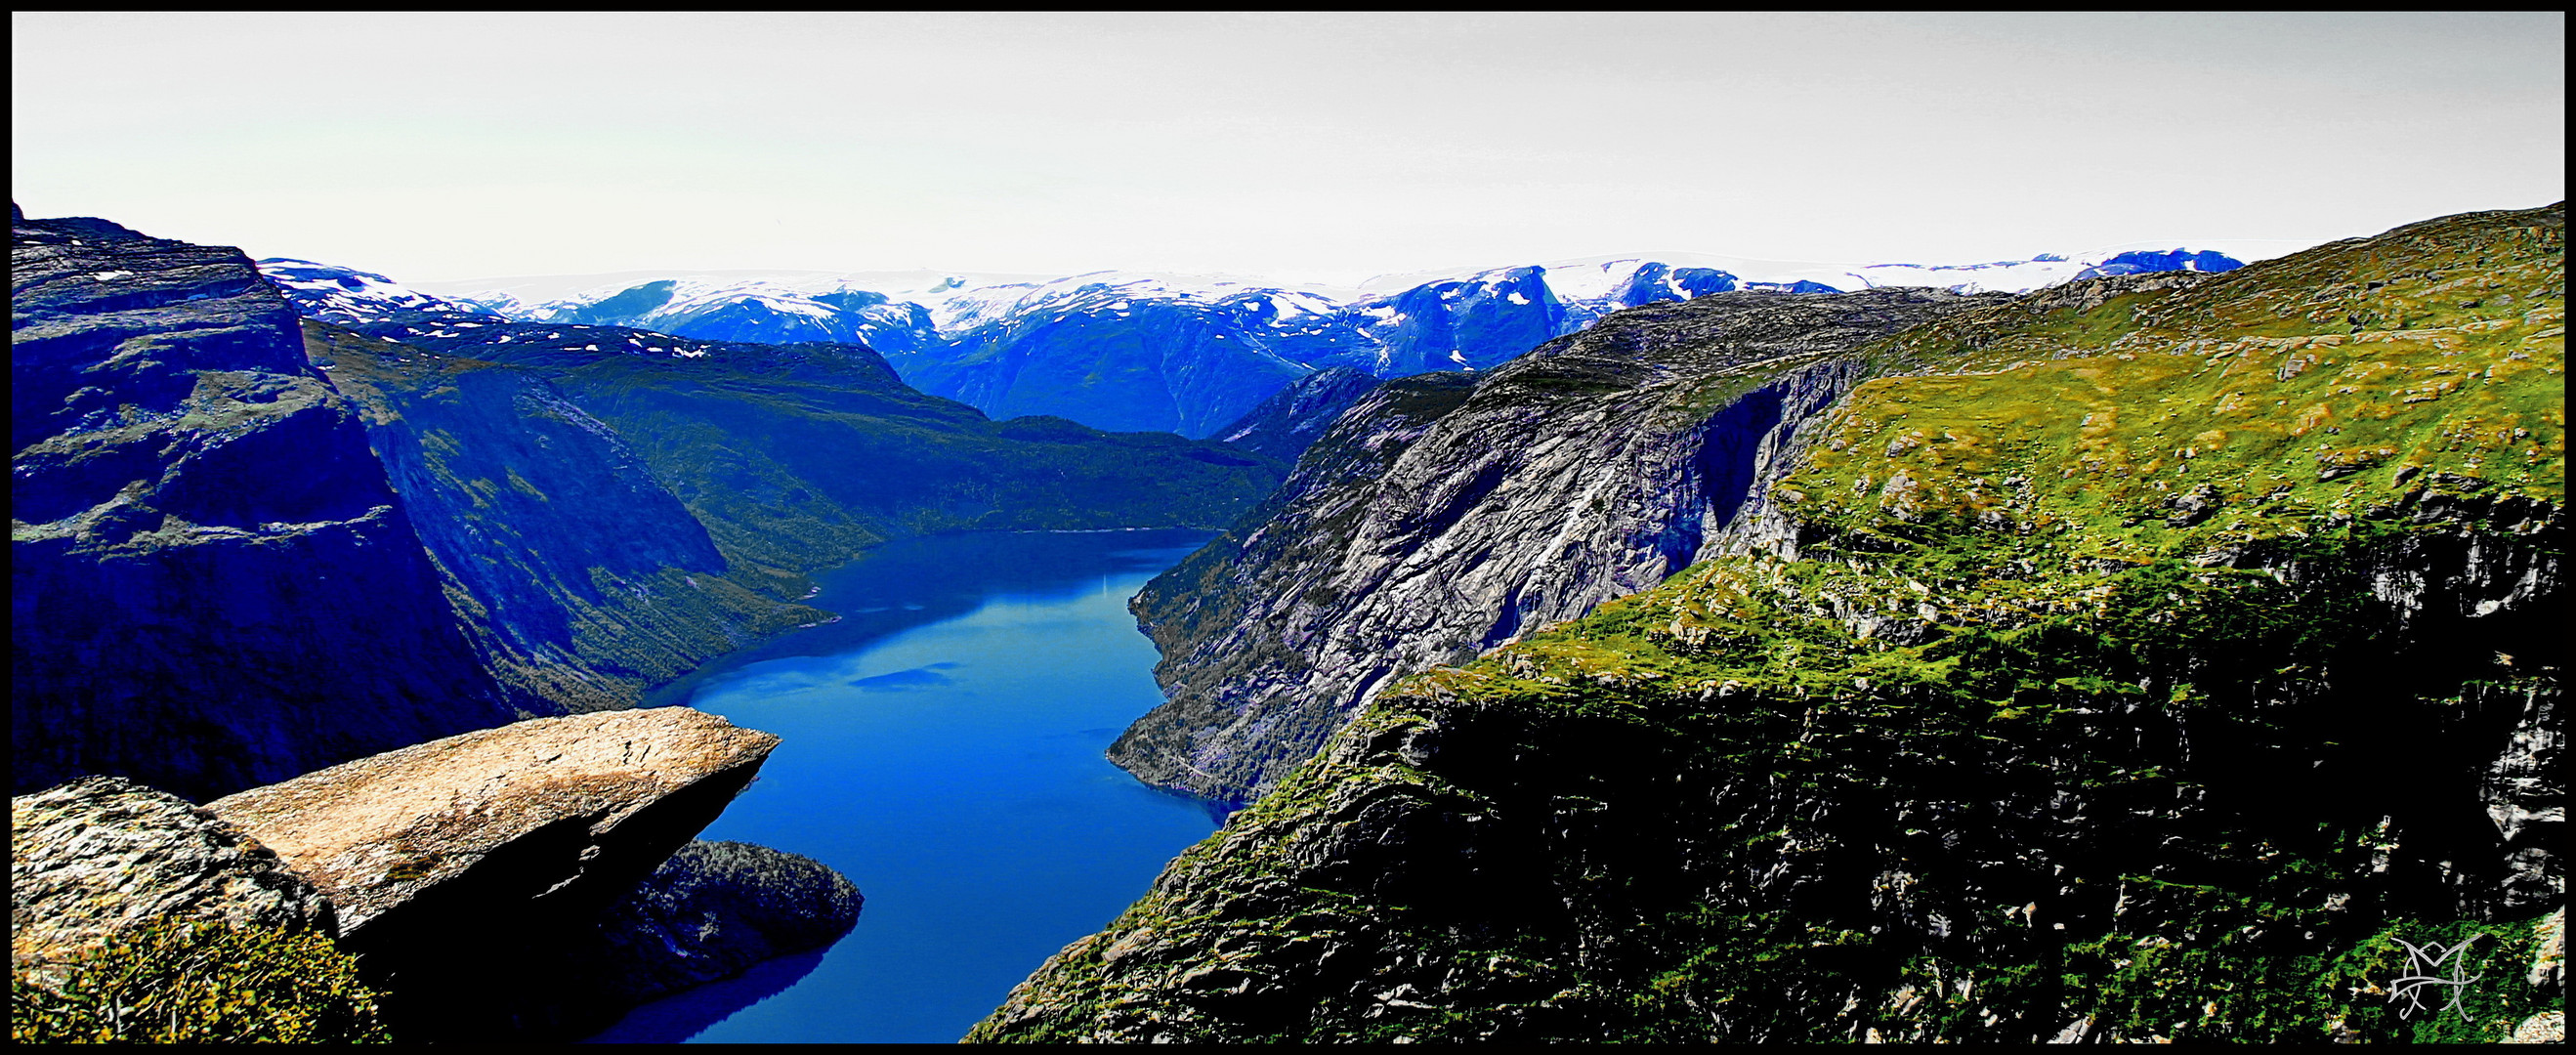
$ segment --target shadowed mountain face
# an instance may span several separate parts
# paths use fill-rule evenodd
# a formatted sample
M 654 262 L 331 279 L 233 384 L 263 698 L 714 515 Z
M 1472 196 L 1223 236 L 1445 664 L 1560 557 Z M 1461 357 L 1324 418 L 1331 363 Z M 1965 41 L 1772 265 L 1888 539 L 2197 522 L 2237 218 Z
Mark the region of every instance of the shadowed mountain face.
M 485 673 L 452 618 L 435 572 L 368 444 L 354 407 L 305 362 L 294 313 L 238 250 L 151 239 L 100 220 L 27 220 L 13 215 L 12 470 L 12 788 L 31 791 L 89 772 L 123 776 L 200 799 L 391 748 L 507 721 L 542 702 L 506 692 Z
M 98 770 L 201 795 L 529 712 L 621 707 L 716 655 L 829 614 L 806 606 L 807 572 L 839 564 L 888 539 L 953 530 L 1075 530 L 1222 525 L 1274 486 L 1285 465 L 1259 453 L 1162 434 L 1110 434 L 1049 417 L 994 423 L 972 408 L 911 390 L 867 347 L 701 342 L 612 327 L 527 325 L 386 292 L 382 277 L 287 267 L 279 275 L 312 314 L 343 318 L 362 305 L 372 333 L 304 323 L 233 250 L 146 239 L 102 220 L 27 223 L 18 248 L 13 376 L 20 780 L 41 783 Z M 287 717 L 325 698 L 370 717 L 334 722 Z M 401 704 L 389 708 L 340 676 L 370 669 Z M 345 589 L 373 599 L 357 616 L 335 595 Z M 97 716 L 132 713 L 132 729 Z
M 1121 919 L 1050 958 L 970 1041 L 2490 1041 L 2560 1010 L 2564 876 L 2565 225 L 2563 207 L 2445 217 L 2213 275 L 2120 275 L 1938 313 L 1808 366 L 1751 360 L 1655 400 L 1669 420 L 1730 425 L 1713 433 L 1624 413 L 1659 367 L 1832 322 L 1838 297 L 1781 299 L 1815 315 L 1737 316 L 1724 296 L 1624 314 L 1497 372 L 1451 408 L 1355 408 L 1301 460 L 1278 514 L 1210 547 L 1138 597 L 1185 703 L 1196 670 L 1290 687 L 1251 710 L 1203 705 L 1186 728 L 1132 730 L 1123 745 L 1250 746 L 1238 719 L 1329 713 L 1362 641 L 1340 646 L 1344 612 L 1376 613 L 1378 663 L 1453 662 L 1391 683 L 1261 799 L 1178 859 Z M 1710 471 L 1613 471 L 1587 493 L 1528 470 L 1590 433 L 1486 430 L 1482 444 L 1441 441 L 1519 405 L 1637 439 L 1621 465 L 1710 465 Z M 1546 606 L 1625 583 L 1561 577 L 1569 562 L 1623 570 L 1640 589 L 1560 623 L 1510 600 L 1451 615 L 1479 569 L 1524 552 L 1560 554 L 1514 572 Z M 2389 999 L 2428 940 L 2474 985 L 2453 1014 Z M 1593 493 L 1607 523 L 1679 524 L 1664 496 L 1698 479 L 1701 536 L 1580 530 Z M 1842 358 L 1866 369 L 1816 413 L 1800 413 L 1797 384 Z M 1451 543 L 1454 525 L 1524 519 L 1560 533 L 1498 531 Z M 1241 753 L 1181 754 L 1180 780 L 1209 774 Z M 1782 443 L 1753 434 L 1805 417 Z

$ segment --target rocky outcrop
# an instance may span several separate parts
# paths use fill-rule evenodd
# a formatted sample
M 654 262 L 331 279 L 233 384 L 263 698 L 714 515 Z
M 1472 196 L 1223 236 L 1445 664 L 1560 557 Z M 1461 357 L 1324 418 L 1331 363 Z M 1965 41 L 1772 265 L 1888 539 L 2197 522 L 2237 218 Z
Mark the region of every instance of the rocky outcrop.
M 693 841 L 672 855 L 630 893 L 601 912 L 593 930 L 559 950 L 565 1002 L 618 1010 L 736 973 L 768 959 L 830 945 L 855 926 L 864 900 L 856 886 L 833 869 L 802 856 L 748 843 Z
M 1487 373 L 1449 382 L 1474 388 L 1432 406 L 1409 390 L 1380 389 L 1340 416 L 1261 512 L 1147 586 L 1133 607 L 1165 657 L 1156 671 L 1169 700 L 1133 725 L 1111 749 L 1111 759 L 1147 781 L 1213 798 L 1254 798 L 1309 755 L 1374 693 L 1401 676 L 1474 656 L 1541 625 L 1581 616 L 1603 601 L 1652 586 L 1697 557 L 1737 520 L 1762 507 L 1801 425 L 1871 372 L 1855 348 L 1906 327 L 2009 298 L 1917 290 L 1879 290 L 1849 295 L 1730 293 L 1626 310 Z
M 11 938 L 13 966 L 22 970 L 90 948 L 111 934 L 163 920 L 208 921 L 297 932 L 335 930 L 332 905 L 314 886 L 283 864 L 275 853 L 231 825 L 173 795 L 115 777 L 89 776 L 41 792 L 12 798 Z
M 2549 1032 L 2548 913 L 2564 892 L 2563 856 L 2549 842 L 2564 796 L 2536 773 L 2556 743 L 2564 587 L 2564 212 L 2559 208 L 2453 216 L 2161 288 L 2112 283 L 1951 314 L 1866 348 L 1886 368 L 1816 420 L 1769 492 L 1778 544 L 1721 548 L 1660 585 L 1380 693 L 1309 763 L 1172 864 L 1126 915 L 1049 960 L 969 1039 L 1031 1041 L 1307 1041 L 1994 1042 L 2499 1040 L 2522 1024 Z M 2433 934 L 2481 957 L 2474 1015 L 2405 1016 L 2387 997 L 2416 943 Z
M 151 238 L 99 220 L 18 220 L 12 233 L 12 787 L 24 792 L 90 773 L 121 775 L 194 798 L 222 794 L 394 747 L 504 722 L 545 702 L 507 692 L 482 671 L 443 598 L 436 573 L 368 446 L 353 407 L 304 362 L 295 315 L 238 251 Z
M 166 920 L 212 920 L 287 931 L 322 930 L 356 953 L 402 1034 L 416 1039 L 574 1036 L 600 1028 L 640 1001 L 736 973 L 764 959 L 829 945 L 854 925 L 862 901 L 856 887 L 826 865 L 750 844 L 688 842 L 751 777 L 777 738 L 682 708 L 536 720 L 408 748 L 221 799 L 204 807 L 116 778 L 90 777 L 13 801 L 12 954 L 20 971 L 38 970 L 117 931 Z
M 471 902 L 480 913 L 505 904 L 606 903 L 655 867 L 714 817 L 755 774 L 778 738 L 687 708 L 658 708 L 534 720 L 400 749 L 215 800 L 205 808 L 270 848 L 327 894 L 340 911 L 340 935 L 366 946 L 379 931 L 433 928 L 442 901 Z
M 1211 438 L 1292 464 L 1345 411 L 1379 383 L 1376 377 L 1358 369 L 1337 366 L 1321 370 L 1296 380 L 1229 425 L 1217 430 Z
M 2483 688 L 2474 694 L 2490 711 L 2515 713 L 2510 735 L 2489 761 L 2480 787 L 2485 811 L 2504 847 L 2506 876 L 2501 885 L 2500 903 L 2516 908 L 2550 903 L 2565 896 L 2558 884 L 2566 829 L 2566 788 L 2563 753 L 2563 724 L 2554 712 L 2560 696 L 2556 687 L 2525 683 L 2502 692 Z
M 2565 1039 L 2565 1011 L 2552 1011 L 2536 1015 L 2518 1024 L 2510 1037 L 2502 1043 L 2527 1044 L 2544 1044 L 2563 1043 Z
M 612 429 L 582 411 L 534 371 L 430 352 L 310 321 L 305 323 L 305 354 L 360 409 L 367 436 L 443 577 L 461 598 L 465 627 L 495 674 L 572 711 L 632 705 L 645 691 L 769 633 L 827 617 L 818 610 L 758 593 L 784 584 L 756 572 L 739 582 L 701 524 Z
M 2535 954 L 2526 973 L 2526 983 L 2543 996 L 2563 998 L 2565 965 L 2564 907 L 2562 906 L 2544 919 L 2538 928 Z
M 753 776 L 778 739 L 686 708 L 658 708 L 535 720 L 401 749 L 216 800 L 205 808 L 269 847 L 329 897 L 338 910 L 341 942 L 393 996 L 387 1011 L 401 1028 L 468 1036 L 475 1029 L 512 1032 L 557 1029 L 557 981 L 519 973 L 571 939 L 713 819 Z

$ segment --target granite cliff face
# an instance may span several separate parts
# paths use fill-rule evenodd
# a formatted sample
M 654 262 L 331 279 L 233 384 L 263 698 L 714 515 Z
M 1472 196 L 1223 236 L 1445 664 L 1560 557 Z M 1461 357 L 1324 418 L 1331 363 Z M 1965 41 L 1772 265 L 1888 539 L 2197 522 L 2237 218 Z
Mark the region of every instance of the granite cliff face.
M 2005 297 L 1885 289 L 1858 294 L 1729 293 L 1624 311 L 1482 375 L 1435 375 L 1410 387 L 1391 381 L 1339 416 L 1264 508 L 1146 587 L 1132 606 L 1165 657 L 1156 671 L 1170 700 L 1137 722 L 1111 749 L 1112 759 L 1149 782 L 1238 801 L 1257 796 L 1309 755 L 1377 690 L 1406 674 L 1468 658 L 1549 622 L 1579 617 L 1603 601 L 1649 587 L 1691 562 L 1736 520 L 1760 509 L 1800 426 L 1873 370 L 1854 350 L 1876 337 Z
M 239 252 L 145 237 L 101 220 L 30 220 L 13 219 L 12 468 L 12 789 L 33 790 L 85 773 L 121 775 L 197 798 L 239 789 L 377 751 L 502 722 L 547 704 L 496 685 L 454 623 L 433 568 L 368 445 L 354 407 L 304 362 L 294 313 Z
M 1171 866 L 1127 915 L 1051 958 L 970 1040 L 1543 1040 L 1754 1041 L 2493 1040 L 2545 1033 L 2564 893 L 2559 644 L 2565 624 L 2564 207 L 2447 217 L 2189 282 L 2114 280 L 1949 314 L 1864 347 L 1879 372 L 1806 428 L 1752 533 L 1649 590 L 1379 693 L 1312 761 Z M 2389 990 L 2424 941 L 2469 944 L 2461 1013 L 2403 1017 Z
M 1260 453 L 1292 464 L 1334 421 L 1379 382 L 1373 375 L 1348 367 L 1330 367 L 1298 379 L 1231 424 L 1219 429 L 1213 437 L 1221 442 Z

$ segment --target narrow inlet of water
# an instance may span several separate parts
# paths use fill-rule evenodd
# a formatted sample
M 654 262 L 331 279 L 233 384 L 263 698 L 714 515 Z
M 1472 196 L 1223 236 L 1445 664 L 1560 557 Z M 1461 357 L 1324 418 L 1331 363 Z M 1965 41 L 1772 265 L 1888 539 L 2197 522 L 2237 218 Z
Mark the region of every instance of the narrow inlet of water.
M 756 781 L 699 838 L 758 843 L 819 859 L 853 879 L 866 898 L 857 928 L 829 950 L 767 962 L 739 977 L 641 1006 L 594 1042 L 952 1042 L 990 1011 L 1049 954 L 1106 924 L 1144 891 L 1168 859 L 1214 830 L 1222 814 L 1213 805 L 1148 788 L 1108 763 L 1102 752 L 1126 725 L 1161 700 L 1150 673 L 1157 656 L 1125 607 L 1140 586 L 1212 536 L 1196 531 L 960 535 L 893 543 L 848 566 L 816 577 L 824 590 L 809 603 L 843 615 L 842 621 L 789 634 L 716 662 L 656 696 L 654 704 L 684 703 L 783 738 Z

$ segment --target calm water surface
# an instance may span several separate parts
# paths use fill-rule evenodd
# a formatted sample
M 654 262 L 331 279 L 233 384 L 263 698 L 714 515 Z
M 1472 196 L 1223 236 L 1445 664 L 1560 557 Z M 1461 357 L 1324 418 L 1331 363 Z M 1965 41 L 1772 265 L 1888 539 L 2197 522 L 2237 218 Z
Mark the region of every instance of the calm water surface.
M 743 976 L 646 1005 L 594 1040 L 612 1042 L 954 1042 L 1052 952 L 1105 924 L 1143 892 L 1166 861 L 1216 828 L 1211 806 L 1148 788 L 1106 762 L 1101 753 L 1125 726 L 1161 700 L 1149 674 L 1157 656 L 1124 607 L 1141 585 L 1211 536 L 1205 532 L 1154 531 L 1081 534 L 979 534 L 895 543 L 817 580 L 825 589 L 812 603 L 845 617 L 725 658 L 656 696 L 655 703 L 685 703 L 784 738 L 755 781 L 701 837 L 759 843 L 820 859 L 854 880 L 867 900 L 856 929 L 829 950 L 765 963 Z

